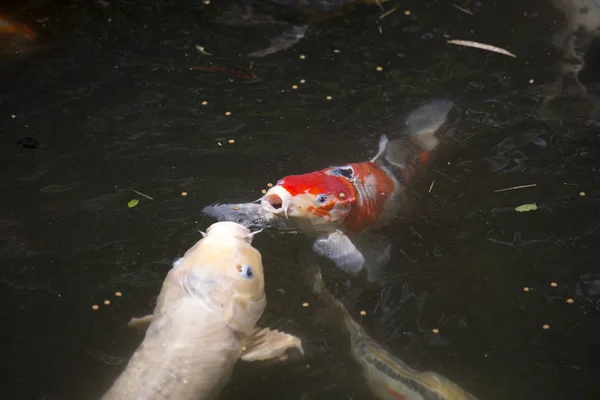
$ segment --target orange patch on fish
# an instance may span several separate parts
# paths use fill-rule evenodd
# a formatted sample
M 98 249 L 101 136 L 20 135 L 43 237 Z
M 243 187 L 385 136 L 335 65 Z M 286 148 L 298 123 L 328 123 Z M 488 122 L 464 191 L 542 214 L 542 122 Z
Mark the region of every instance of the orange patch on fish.
M 395 390 L 386 385 L 384 385 L 385 390 L 395 399 L 400 400 L 406 400 L 406 397 L 400 393 L 395 391 Z
M 29 38 L 29 39 L 33 39 L 37 37 L 37 33 L 30 28 L 26 25 L 19 22 L 13 20 L 4 14 L 0 14 L 0 33 L 19 33 Z

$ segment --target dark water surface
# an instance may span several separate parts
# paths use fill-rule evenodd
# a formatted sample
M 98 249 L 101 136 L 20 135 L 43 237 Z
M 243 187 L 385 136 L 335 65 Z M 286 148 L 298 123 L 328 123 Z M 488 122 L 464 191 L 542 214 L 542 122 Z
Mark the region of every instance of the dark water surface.
M 204 6 L 201 1 L 37 1 L 8 3 L 3 10 L 36 30 L 41 37 L 19 54 L 0 58 L 1 199 L 0 232 L 0 324 L 3 399 L 97 399 L 120 373 L 143 336 L 125 327 L 131 317 L 149 313 L 172 261 L 201 237 L 197 231 L 214 222 L 199 212 L 212 202 L 239 202 L 257 199 L 262 189 L 282 176 L 367 159 L 375 153 L 380 133 L 399 133 L 401 116 L 434 97 L 448 97 L 458 105 L 452 120 L 441 134 L 442 142 L 432 168 L 414 188 L 414 203 L 400 220 L 382 230 L 393 242 L 392 260 L 383 289 L 347 276 L 322 261 L 324 280 L 377 341 L 418 370 L 432 369 L 483 399 L 596 399 L 600 345 L 599 161 L 600 127 L 595 97 L 565 97 L 544 106 L 544 99 L 559 74 L 563 50 L 552 42 L 567 21 L 549 1 L 504 1 L 456 2 L 475 13 L 471 16 L 442 1 L 391 1 L 385 8 L 401 7 L 376 25 L 379 10 L 372 6 L 311 26 L 305 39 L 289 50 L 253 61 L 254 80 L 183 68 L 198 65 L 214 65 L 245 69 L 251 60 L 244 55 L 268 45 L 268 38 L 282 31 L 278 26 L 235 28 L 210 22 L 225 8 L 220 0 Z M 340 332 L 319 322 L 319 306 L 302 274 L 298 255 L 310 251 L 308 243 L 296 236 L 265 233 L 254 240 L 265 261 L 268 302 L 264 323 L 302 337 L 307 354 L 277 366 L 240 364 L 221 398 L 304 399 L 373 399 Z M 519 58 L 445 43 L 450 38 L 479 41 L 507 48 Z M 599 93 L 598 64 L 583 71 L 588 94 Z M 519 213 L 514 207 L 535 201 L 539 210 Z M 536 183 L 533 187 L 495 193 L 499 189 Z M 33 149 L 23 146 L 25 136 L 35 140 Z M 212 56 L 201 55 L 193 46 L 202 45 Z M 126 207 L 131 199 L 141 200 L 137 208 Z M 153 201 L 137 195 L 132 189 L 148 194 Z

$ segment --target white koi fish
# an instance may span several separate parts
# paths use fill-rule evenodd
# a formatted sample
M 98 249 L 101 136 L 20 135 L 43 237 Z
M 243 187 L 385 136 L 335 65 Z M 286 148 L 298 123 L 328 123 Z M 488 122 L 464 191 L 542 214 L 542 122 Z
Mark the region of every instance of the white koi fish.
M 261 254 L 251 244 L 254 234 L 247 228 L 232 222 L 218 222 L 208 228 L 203 238 L 185 253 L 184 257 L 175 261 L 164 282 L 153 315 L 130 321 L 130 325 L 148 325 L 144 340 L 133 355 L 122 373 L 104 396 L 104 400 L 160 399 L 197 400 L 211 400 L 217 398 L 230 379 L 234 367 L 238 359 L 249 361 L 270 359 L 284 356 L 287 349 L 296 348 L 304 355 L 300 339 L 284 333 L 255 327 L 266 306 L 263 269 Z

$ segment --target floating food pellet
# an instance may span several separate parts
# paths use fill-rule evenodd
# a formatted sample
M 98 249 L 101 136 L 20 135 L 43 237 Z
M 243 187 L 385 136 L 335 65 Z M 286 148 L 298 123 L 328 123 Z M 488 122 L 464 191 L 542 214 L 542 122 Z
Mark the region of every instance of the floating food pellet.
M 225 113 L 226 116 L 230 116 L 231 114 L 232 113 L 228 111 L 226 112 Z
M 267 190 L 263 189 L 261 191 L 262 194 L 266 194 L 267 192 Z
M 13 114 L 12 113 L 11 118 L 15 119 L 17 117 L 15 116 L 17 115 Z
M 528 292 L 530 290 L 529 287 L 524 287 L 523 290 L 524 292 Z
M 246 346 L 242 346 L 242 351 L 246 351 L 247 349 L 247 347 Z
M 551 282 L 550 286 L 553 287 L 557 287 L 558 286 L 556 282 Z
M 308 307 L 309 305 L 309 303 L 307 302 L 305 302 L 301 305 L 304 307 Z
M 376 71 L 380 72 L 383 71 L 383 68 L 379 66 L 377 68 L 376 66 Z
M 550 328 L 551 327 L 547 324 L 544 324 L 542 327 L 542 329 L 546 330 Z
M 298 87 L 297 85 L 293 85 L 292 88 L 293 89 L 295 90 L 299 88 Z
M 243 271 L 242 270 L 242 266 L 241 264 L 237 264 L 236 267 L 239 272 Z
M 205 106 L 206 105 L 209 103 L 206 101 L 202 101 L 202 103 L 201 104 Z
M 273 187 L 273 184 L 272 183 L 268 183 L 267 186 L 269 187 Z
M 93 311 L 94 310 L 98 310 L 99 308 L 99 306 L 95 304 L 93 305 L 92 306 Z
M 405 12 L 404 10 L 404 14 L 407 16 L 411 15 L 411 11 L 410 10 L 406 10 Z
M 303 79 L 301 79 L 300 82 L 302 84 L 304 84 L 306 81 Z
M 435 334 L 438 334 L 439 333 L 439 329 L 435 328 L 433 330 L 432 328 L 432 332 Z
M 115 296 L 118 297 L 122 297 L 122 293 L 120 292 L 115 292 Z
M 336 53 L 340 53 L 340 50 L 336 49 L 334 49 L 333 52 Z
M 340 192 L 342 193 L 339 193 L 338 197 L 343 199 L 344 197 L 345 199 L 346 195 L 344 192 Z
M 238 206 L 234 206 L 233 208 L 235 211 L 239 210 L 239 207 Z
M 361 310 L 360 313 L 361 316 L 366 316 L 367 313 L 365 312 L 367 311 Z
M 585 196 L 585 192 L 581 192 L 580 191 L 579 196 L 584 197 Z
M 300 55 L 299 57 L 300 59 L 304 59 L 307 57 L 304 55 Z
M 109 305 L 110 304 L 110 300 L 105 300 L 104 303 L 105 305 Z
M 529 82 L 531 84 L 535 83 L 534 82 L 534 79 L 530 79 Z
M 189 194 L 187 192 L 183 192 L 182 191 L 181 196 L 185 197 Z
M 571 298 L 570 298 L 565 301 L 569 304 L 573 304 L 574 302 L 575 301 Z
M 229 138 L 228 143 L 231 144 L 235 143 L 235 140 L 234 139 L 230 139 Z
M 210 0 L 205 0 L 202 2 L 206 5 L 209 5 L 210 4 Z
M 332 100 L 332 96 L 327 96 L 326 99 L 328 100 Z

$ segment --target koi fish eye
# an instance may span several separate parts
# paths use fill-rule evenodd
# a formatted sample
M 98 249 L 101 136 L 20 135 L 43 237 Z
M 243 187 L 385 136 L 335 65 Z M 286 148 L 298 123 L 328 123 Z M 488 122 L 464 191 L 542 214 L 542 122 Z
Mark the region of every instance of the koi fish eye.
M 321 203 L 325 203 L 327 199 L 327 195 L 323 194 L 320 194 L 316 196 L 317 201 Z
M 173 261 L 172 266 L 173 268 L 177 268 L 183 261 L 183 257 L 179 257 L 177 258 Z
M 241 276 L 247 279 L 251 279 L 253 276 L 252 267 L 246 264 L 242 265 L 239 264 L 236 266 Z

